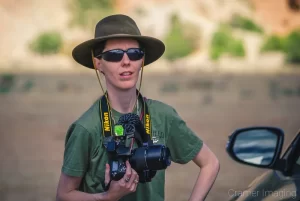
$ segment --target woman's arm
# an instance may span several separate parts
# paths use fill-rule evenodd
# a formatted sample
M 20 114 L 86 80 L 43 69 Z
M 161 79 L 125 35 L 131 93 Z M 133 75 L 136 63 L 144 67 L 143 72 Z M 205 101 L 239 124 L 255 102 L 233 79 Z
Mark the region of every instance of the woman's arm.
M 190 197 L 189 201 L 201 201 L 205 200 L 206 197 L 214 183 L 218 174 L 220 167 L 219 161 L 218 160 L 214 153 L 204 144 L 203 145 L 203 146 L 199 152 L 195 157 L 193 160 L 195 164 L 199 166 L 200 168 L 200 173 L 197 180 Z
M 117 181 L 112 181 L 109 188 L 107 192 L 92 194 L 81 192 L 77 190 L 81 182 L 82 177 L 72 177 L 62 173 L 61 174 L 58 186 L 57 191 L 56 201 L 116 201 L 128 194 L 135 192 L 138 184 L 139 176 L 135 170 L 131 168 L 129 161 L 126 161 L 126 172 L 123 177 Z M 106 163 L 105 176 L 105 184 L 107 185 L 110 180 L 110 166 Z
M 72 177 L 67 175 L 63 173 L 61 173 L 61 174 L 57 190 L 56 201 L 109 201 L 109 199 L 106 192 L 97 194 L 90 194 L 83 192 L 81 192 L 77 190 L 79 186 L 82 179 L 82 177 Z

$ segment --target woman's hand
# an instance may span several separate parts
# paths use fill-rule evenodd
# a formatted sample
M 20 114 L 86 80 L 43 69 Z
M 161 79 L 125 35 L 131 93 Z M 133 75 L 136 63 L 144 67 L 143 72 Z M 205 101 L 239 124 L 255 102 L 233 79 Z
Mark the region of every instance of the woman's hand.
M 124 196 L 130 193 L 135 192 L 139 181 L 139 177 L 137 173 L 134 169 L 132 169 L 129 162 L 127 160 L 126 162 L 126 172 L 123 178 L 118 181 L 111 181 L 107 194 L 109 198 L 109 200 L 116 201 L 123 197 Z M 107 163 L 106 165 L 105 176 L 105 185 L 107 185 L 109 183 L 110 179 L 110 167 Z

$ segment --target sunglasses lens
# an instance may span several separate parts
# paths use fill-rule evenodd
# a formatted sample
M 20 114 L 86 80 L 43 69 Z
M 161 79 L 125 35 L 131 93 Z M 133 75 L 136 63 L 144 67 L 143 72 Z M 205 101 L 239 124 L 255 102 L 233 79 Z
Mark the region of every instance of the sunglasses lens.
M 122 60 L 124 53 L 124 51 L 122 50 L 112 50 L 108 51 L 103 54 L 102 53 L 102 58 L 107 61 L 112 62 L 118 62 Z M 128 56 L 131 61 L 135 61 L 139 60 L 144 56 L 144 52 L 141 49 L 137 48 L 130 48 L 132 49 L 128 49 L 127 54 Z
M 112 50 L 110 51 L 109 51 L 103 54 L 102 57 L 104 60 L 112 62 L 116 62 L 120 61 L 123 57 L 124 53 L 122 50 Z
M 134 61 L 139 60 L 144 56 L 144 52 L 141 50 L 137 48 L 131 48 L 133 49 L 129 49 L 127 52 L 127 54 L 130 60 Z

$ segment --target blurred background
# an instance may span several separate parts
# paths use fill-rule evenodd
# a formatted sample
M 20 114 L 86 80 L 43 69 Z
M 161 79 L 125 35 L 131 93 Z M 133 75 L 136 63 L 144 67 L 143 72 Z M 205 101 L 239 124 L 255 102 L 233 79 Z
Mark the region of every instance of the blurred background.
M 252 126 L 274 126 L 282 128 L 286 133 L 285 149 L 300 127 L 300 0 L 209 0 L 149 0 L 145 1 L 131 0 L 47 0 L 0 0 L 0 128 L 0 201 L 25 201 L 54 200 L 63 156 L 65 134 L 70 124 L 78 118 L 102 93 L 94 71 L 81 66 L 72 60 L 71 52 L 75 45 L 93 37 L 95 24 L 103 17 L 110 14 L 120 13 L 129 15 L 136 21 L 143 35 L 149 35 L 163 40 L 166 45 L 166 52 L 162 58 L 145 69 L 143 78 L 142 93 L 150 98 L 161 100 L 174 107 L 192 128 L 219 157 L 221 164 L 220 173 L 207 199 L 210 201 L 231 199 L 228 191 L 233 189 L 237 191 L 245 189 L 251 181 L 265 170 L 239 164 L 230 159 L 225 150 L 228 135 L 238 128 Z M 174 164 L 167 170 L 166 191 L 166 200 L 187 201 L 199 171 L 192 162 L 184 166 Z

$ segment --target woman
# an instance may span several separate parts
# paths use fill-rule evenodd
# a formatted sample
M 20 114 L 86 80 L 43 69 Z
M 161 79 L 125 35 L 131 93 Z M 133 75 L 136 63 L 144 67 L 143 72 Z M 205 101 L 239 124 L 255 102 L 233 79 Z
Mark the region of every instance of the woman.
M 156 144 L 163 144 L 170 148 L 172 162 L 184 164 L 192 160 L 201 170 L 189 200 L 204 200 L 216 179 L 219 169 L 219 163 L 217 158 L 203 142 L 185 123 L 171 106 L 156 100 L 147 99 L 138 99 L 140 95 L 136 87 L 140 71 L 147 65 L 158 59 L 164 53 L 165 47 L 160 40 L 150 37 L 142 36 L 136 24 L 130 17 L 123 15 L 111 15 L 98 22 L 95 29 L 95 38 L 87 41 L 74 48 L 73 59 L 84 66 L 95 70 L 99 80 L 98 72 L 102 73 L 105 77 L 107 93 L 93 104 L 83 115 L 70 126 L 66 136 L 64 158 L 61 175 L 57 191 L 57 201 L 100 201 L 104 200 L 113 201 L 119 200 L 126 201 L 164 201 L 165 170 L 159 170 L 151 182 L 139 183 L 139 175 L 126 161 L 126 174 L 118 181 L 111 180 L 107 152 L 103 145 L 104 141 L 103 133 L 110 125 L 106 121 L 101 112 L 101 101 L 108 101 L 109 115 L 115 124 L 122 114 L 133 113 L 143 116 L 143 100 L 148 107 L 151 118 L 151 130 L 149 134 Z

